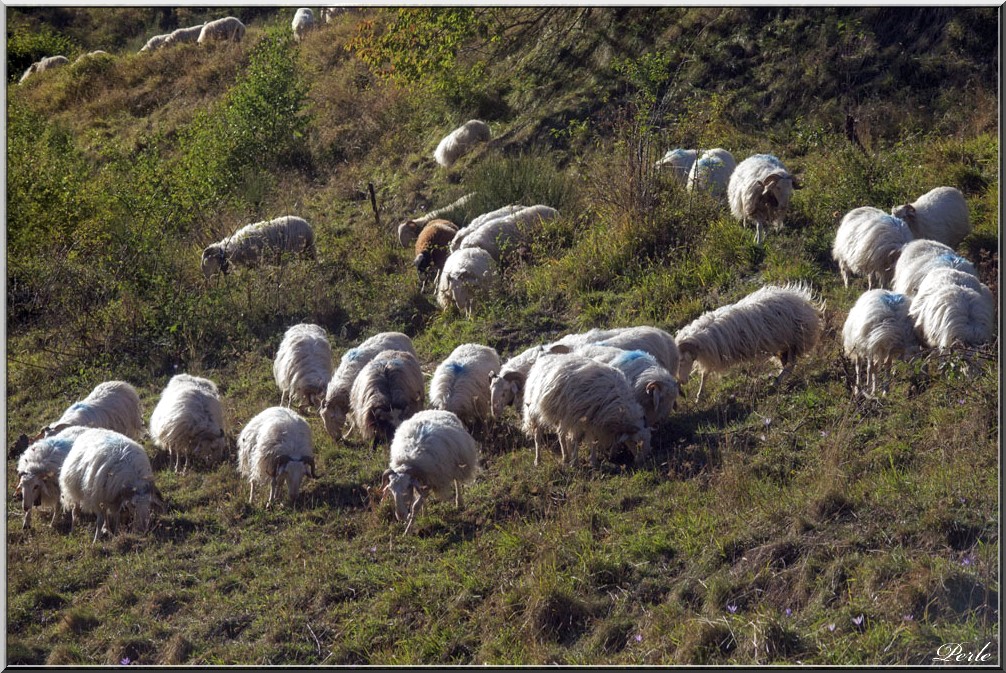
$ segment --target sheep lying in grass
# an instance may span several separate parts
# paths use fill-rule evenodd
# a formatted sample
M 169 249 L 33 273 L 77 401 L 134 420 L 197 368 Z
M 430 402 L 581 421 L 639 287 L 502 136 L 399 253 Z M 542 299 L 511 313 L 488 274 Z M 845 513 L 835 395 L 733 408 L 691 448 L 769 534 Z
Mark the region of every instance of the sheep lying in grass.
M 992 340 L 995 326 L 995 300 L 988 287 L 979 283 L 978 290 L 974 289 L 973 281 L 966 280 L 969 274 L 960 273 L 956 274 L 931 273 L 919 284 L 917 293 L 913 298 L 909 313 L 922 340 L 927 346 L 942 349 L 958 346 L 980 346 Z
M 432 274 L 435 284 L 439 279 L 440 274 L 449 255 L 449 245 L 457 231 L 457 227 L 452 223 L 446 220 L 433 220 L 424 227 L 416 240 L 415 247 L 416 256 L 413 263 L 422 281 L 421 292 L 425 291 L 425 282 Z
M 766 226 L 771 223 L 776 229 L 781 228 L 794 190 L 803 187 L 796 178 L 790 174 L 778 158 L 767 154 L 758 154 L 743 160 L 735 169 L 729 179 L 727 190 L 728 199 L 732 215 L 746 227 L 749 220 L 754 220 L 756 228 L 755 243 L 761 244 Z
M 936 240 L 954 248 L 970 233 L 971 229 L 967 204 L 964 196 L 957 188 L 943 186 L 935 188 L 921 196 L 912 203 L 899 206 L 892 209 L 892 214 L 905 221 L 915 238 Z
M 867 276 L 869 289 L 873 289 L 875 280 L 878 287 L 884 287 L 890 284 L 894 268 L 904 246 L 912 241 L 912 233 L 903 221 L 873 207 L 861 207 L 851 211 L 844 216 L 837 231 L 832 250 L 832 256 L 838 264 L 844 284 L 848 288 L 850 274 Z
M 450 251 L 454 252 L 461 248 L 462 243 L 466 238 L 484 225 L 499 219 L 510 216 L 520 211 L 524 210 L 527 206 L 519 205 L 510 205 L 482 214 L 474 218 L 465 226 L 459 229 L 450 245 Z
M 451 412 L 440 410 L 425 410 L 417 413 L 400 426 L 391 445 L 389 466 L 382 476 L 382 493 L 390 493 L 394 499 L 396 520 L 407 520 L 405 532 L 407 534 L 418 512 L 431 491 L 441 499 L 448 499 L 453 484 L 457 509 L 462 507 L 461 485 L 473 482 L 479 471 L 478 458 L 478 446 L 459 418 Z
M 500 369 L 501 363 L 497 352 L 491 347 L 470 343 L 458 346 L 436 369 L 430 384 L 429 399 L 432 408 L 453 412 L 470 428 L 475 424 L 484 422 L 489 417 L 491 400 L 490 383 L 492 374 Z
M 408 247 L 413 244 L 421 231 L 430 223 L 436 220 L 445 220 L 455 225 L 460 223 L 466 206 L 477 193 L 472 191 L 446 206 L 430 212 L 418 218 L 410 219 L 401 223 L 398 228 L 398 240 L 403 247 Z
M 445 168 L 452 166 L 457 160 L 471 149 L 475 144 L 489 140 L 491 136 L 490 128 L 484 121 L 472 119 L 453 131 L 441 140 L 434 153 L 434 158 L 439 165 Z
M 817 344 L 823 328 L 822 307 L 817 304 L 809 288 L 797 285 L 781 287 L 769 285 L 761 288 L 735 303 L 707 312 L 679 331 L 675 337 L 681 356 L 678 380 L 682 385 L 688 382 L 693 366 L 697 366 L 701 376 L 696 401 L 700 398 L 706 375 L 710 372 L 721 371 L 741 362 L 768 355 L 778 355 L 782 365 L 782 370 L 776 380 L 777 385 L 789 373 L 798 357 L 809 352 Z
M 936 268 L 953 268 L 977 277 L 977 270 L 970 261 L 954 252 L 950 247 L 940 242 L 927 239 L 918 239 L 906 244 L 902 250 L 894 269 L 892 287 L 895 292 L 912 297 L 916 295 L 920 284 Z
M 204 24 L 196 41 L 200 44 L 231 40 L 239 43 L 243 38 L 247 29 L 242 22 L 235 17 L 224 17 Z
M 579 444 L 583 439 L 591 444 L 590 462 L 595 468 L 598 464 L 597 453 L 598 445 L 606 455 L 616 446 L 626 442 L 639 448 L 635 451 L 635 463 L 640 465 L 650 453 L 650 434 L 643 411 L 624 375 L 614 368 L 578 354 L 544 355 L 538 358 L 529 370 L 525 386 L 522 430 L 535 441 L 535 466 L 539 463 L 540 449 L 545 430 L 550 429 L 558 434 L 563 464 L 572 464 L 576 461 Z
M 175 457 L 174 472 L 187 471 L 191 457 L 201 457 L 215 461 L 223 458 L 227 452 L 223 408 L 217 387 L 211 380 L 186 374 L 173 376 L 163 391 L 150 419 L 150 434 L 155 444 Z
M 351 402 L 354 424 L 364 439 L 372 440 L 372 451 L 382 442 L 389 444 L 398 426 L 422 408 L 424 393 L 424 380 L 418 360 L 412 353 L 404 351 L 382 351 L 364 366 L 355 379 L 351 391 Z
M 15 489 L 15 496 L 22 495 L 24 514 L 22 529 L 29 528 L 32 508 L 41 506 L 52 509 L 52 519 L 49 525 L 55 525 L 60 508 L 59 476 L 63 463 L 73 444 L 74 440 L 89 428 L 82 426 L 71 426 L 50 437 L 43 438 L 30 445 L 20 457 L 17 464 L 18 482 Z
M 285 216 L 270 220 L 246 225 L 230 236 L 205 248 L 202 254 L 201 269 L 207 279 L 217 272 L 228 273 L 232 263 L 250 267 L 256 266 L 272 256 L 278 264 L 283 253 L 298 253 L 310 259 L 315 259 L 315 236 L 311 225 L 303 219 L 295 216 Z
M 304 323 L 292 326 L 287 330 L 277 352 L 273 367 L 274 378 L 281 391 L 281 406 L 285 403 L 290 407 L 295 397 L 302 405 L 306 404 L 313 408 L 319 408 L 324 400 L 328 383 L 332 376 L 334 366 L 331 346 L 325 329 L 317 325 Z
M 510 215 L 487 221 L 475 229 L 459 243 L 459 250 L 470 248 L 481 248 L 487 251 L 496 262 L 501 262 L 504 253 L 526 241 L 529 233 L 534 231 L 535 227 L 558 217 L 558 211 L 553 208 L 542 205 L 536 205 L 531 207 L 522 209 Z
M 321 416 L 327 432 L 334 439 L 339 439 L 351 406 L 351 390 L 358 373 L 376 356 L 384 351 L 403 351 L 417 357 L 411 339 L 401 332 L 381 332 L 367 339 L 357 346 L 346 351 L 342 356 L 339 367 L 328 382 L 324 401 L 321 408 Z
M 62 508 L 71 512 L 71 531 L 81 512 L 98 515 L 93 543 L 106 530 L 113 534 L 117 531 L 121 513 L 128 512 L 132 514 L 132 530 L 139 535 L 147 531 L 152 507 L 164 508 L 163 500 L 154 484 L 151 466 L 143 447 L 125 436 L 113 431 L 101 428 L 91 428 L 77 436 L 64 461 L 59 478 Z
M 879 370 L 889 370 L 895 360 L 907 357 L 917 351 L 919 345 L 909 313 L 911 298 L 883 289 L 871 289 L 860 296 L 850 311 L 843 326 L 843 344 L 845 355 L 854 362 L 856 380 L 853 393 L 858 395 L 869 385 L 870 395 L 876 394 Z M 886 393 L 887 385 L 885 381 L 883 388 Z
M 270 507 L 277 495 L 281 481 L 286 484 L 288 504 L 292 505 L 298 497 L 302 482 L 305 476 L 317 478 L 310 428 L 306 420 L 293 411 L 283 407 L 271 407 L 258 414 L 243 429 L 238 440 L 238 466 L 240 475 L 249 481 L 249 505 L 253 502 L 255 485 L 269 484 L 270 489 L 266 507 Z
M 304 37 L 315 25 L 314 15 L 311 9 L 307 8 L 299 8 L 296 11 L 292 21 L 292 29 L 295 41 L 300 42 Z
M 141 403 L 135 388 L 125 381 L 109 381 L 97 385 L 86 398 L 71 405 L 56 422 L 42 429 L 35 439 L 51 436 L 70 426 L 83 426 L 113 430 L 135 440 L 141 439 L 145 430 Z
M 461 249 L 449 255 L 441 272 L 437 287 L 436 298 L 441 308 L 446 309 L 453 305 L 470 317 L 477 303 L 479 295 L 490 290 L 496 282 L 496 263 L 490 254 L 481 248 L 474 247 Z
M 23 84 L 30 76 L 42 73 L 46 71 L 55 69 L 68 64 L 70 62 L 65 56 L 59 55 L 44 58 L 30 65 L 23 74 L 18 83 Z
M 698 156 L 698 151 L 693 149 L 692 150 L 677 148 L 667 152 L 662 158 L 655 163 L 655 167 L 659 169 L 668 169 L 676 181 L 683 185 L 687 183 L 689 174 Z
M 726 149 L 716 148 L 704 152 L 699 159 L 694 162 L 689 171 L 687 181 L 687 191 L 703 191 L 719 198 L 726 194 L 729 181 L 737 165 L 733 156 Z
M 608 365 L 621 372 L 632 388 L 636 400 L 642 407 L 648 427 L 653 428 L 666 419 L 675 407 L 680 393 L 679 387 L 675 378 L 668 370 L 661 366 L 653 355 L 641 350 L 624 350 L 620 348 L 595 344 L 588 344 L 573 351 L 578 354 Z

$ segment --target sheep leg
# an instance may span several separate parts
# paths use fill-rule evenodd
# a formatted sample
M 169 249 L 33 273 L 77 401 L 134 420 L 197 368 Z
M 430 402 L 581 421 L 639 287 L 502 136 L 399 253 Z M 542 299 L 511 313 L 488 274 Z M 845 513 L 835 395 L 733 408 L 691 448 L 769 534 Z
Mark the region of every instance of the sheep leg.
M 55 527 L 56 525 L 58 515 L 60 511 L 58 506 L 53 507 L 53 514 L 50 523 L 50 527 Z
M 104 524 L 104 514 L 100 510 L 97 514 L 97 518 L 94 539 L 93 537 L 92 544 L 96 543 L 101 532 Z
M 705 371 L 700 374 L 700 380 L 698 389 L 696 397 L 696 403 L 698 403 L 701 396 L 704 385 L 706 375 Z
M 254 481 L 250 481 L 249 484 L 250 489 L 249 494 L 249 499 L 248 503 L 250 506 L 253 502 L 254 494 Z
M 426 497 L 424 493 L 420 491 L 413 502 L 411 507 L 405 531 L 403 534 L 408 534 L 409 531 L 417 513 L 424 502 Z
M 277 491 L 277 479 L 274 475 L 270 482 L 270 490 L 266 506 L 267 509 L 271 507 Z
M 534 433 L 535 454 L 534 459 L 534 465 L 537 466 L 539 465 L 540 450 L 540 443 L 544 440 L 543 435 L 543 431 L 539 428 L 535 428 Z
M 71 520 L 70 529 L 68 532 L 72 533 L 73 530 L 76 525 L 79 516 L 80 510 L 79 505 L 74 504 L 71 508 Z
M 462 499 L 460 485 L 457 479 L 454 480 L 454 485 L 456 497 L 456 506 L 459 511 L 462 507 Z
M 760 245 L 762 241 L 762 226 L 760 220 L 756 220 L 755 223 L 756 230 L 755 235 L 755 241 L 756 245 Z
M 27 529 L 30 523 L 31 511 L 30 507 L 26 509 L 23 520 L 22 529 Z

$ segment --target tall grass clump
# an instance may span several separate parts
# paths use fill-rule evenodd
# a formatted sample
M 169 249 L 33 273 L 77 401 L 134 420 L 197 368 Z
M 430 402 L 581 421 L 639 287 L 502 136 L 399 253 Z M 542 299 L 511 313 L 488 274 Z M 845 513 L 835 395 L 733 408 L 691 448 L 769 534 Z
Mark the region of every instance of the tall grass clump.
M 527 206 L 542 204 L 555 208 L 563 214 L 568 214 L 576 207 L 578 194 L 573 180 L 554 163 L 545 152 L 533 150 L 511 156 L 495 154 L 483 158 L 466 180 L 466 189 L 477 193 L 468 206 L 472 216 L 499 208 L 508 204 L 521 204 Z

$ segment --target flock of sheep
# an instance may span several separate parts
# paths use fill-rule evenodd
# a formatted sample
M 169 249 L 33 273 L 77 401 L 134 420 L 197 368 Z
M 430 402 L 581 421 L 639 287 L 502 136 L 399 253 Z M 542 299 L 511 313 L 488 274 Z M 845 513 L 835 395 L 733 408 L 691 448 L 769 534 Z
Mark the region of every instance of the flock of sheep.
M 581 443 L 589 446 L 591 465 L 627 447 L 639 466 L 650 456 L 652 431 L 669 419 L 694 369 L 700 374 L 699 400 L 707 374 L 764 357 L 778 357 L 782 366 L 777 382 L 791 371 L 796 360 L 815 349 L 823 333 L 824 305 L 806 285 L 765 286 L 737 301 L 702 314 L 673 335 L 652 325 L 594 330 L 532 345 L 504 360 L 493 347 L 472 343 L 459 345 L 434 371 L 427 390 L 419 356 L 407 334 L 379 332 L 344 353 L 336 368 L 328 333 L 317 324 L 295 324 L 285 332 L 272 367 L 281 402 L 251 418 L 237 437 L 237 470 L 249 483 L 249 503 L 257 486 L 269 485 L 268 507 L 285 488 L 288 501 L 295 502 L 305 477 L 318 478 L 310 425 L 300 413 L 315 409 L 332 440 L 344 439 L 355 432 L 372 447 L 390 447 L 381 490 L 394 499 L 396 517 L 410 527 L 429 493 L 461 503 L 461 488 L 479 473 L 478 437 L 492 418 L 501 423 L 512 406 L 539 462 L 541 448 L 556 436 L 562 463 L 576 464 Z M 978 280 L 974 265 L 952 250 L 972 229 L 963 195 L 952 187 L 940 187 L 889 213 L 868 206 L 847 212 L 836 232 L 833 253 L 846 287 L 853 275 L 866 276 L 869 288 L 851 308 L 843 330 L 843 347 L 856 366 L 856 394 L 875 394 L 880 373 L 896 359 L 910 356 L 921 347 L 977 346 L 992 340 L 995 308 L 990 290 Z M 34 506 L 70 511 L 74 525 L 81 512 L 97 515 L 95 541 L 104 531 L 115 532 L 124 512 L 137 533 L 147 529 L 151 510 L 163 506 L 142 441 L 146 429 L 137 392 L 127 382 L 104 382 L 35 437 L 18 461 L 18 491 L 23 497 L 26 528 Z M 438 304 L 471 313 L 508 253 L 527 243 L 538 225 L 560 216 L 551 206 L 509 204 L 466 221 L 462 214 L 474 195 L 469 193 L 456 202 L 398 226 L 399 243 L 416 248 L 414 264 L 424 282 L 433 277 Z M 744 225 L 753 222 L 758 245 L 768 226 L 781 227 L 798 181 L 774 155 L 756 154 L 737 163 L 728 151 L 720 148 L 705 151 L 674 149 L 658 162 L 690 190 L 703 190 L 727 201 L 731 214 Z M 184 472 L 193 461 L 217 462 L 228 457 L 226 426 L 218 387 L 209 380 L 180 373 L 168 382 L 149 420 L 149 437 Z M 245 226 L 202 252 L 203 274 L 228 273 L 232 264 L 250 267 L 279 260 L 285 252 L 315 257 L 315 234 L 310 224 L 300 217 L 286 216 Z M 444 137 L 433 156 L 444 168 L 491 135 L 486 123 L 473 119 Z M 210 33 L 240 40 L 239 20 L 232 17 L 190 28 L 175 40 L 201 40 Z M 299 9 L 292 24 L 298 40 L 315 24 L 311 10 Z M 143 49 L 164 47 L 177 32 L 151 40 Z

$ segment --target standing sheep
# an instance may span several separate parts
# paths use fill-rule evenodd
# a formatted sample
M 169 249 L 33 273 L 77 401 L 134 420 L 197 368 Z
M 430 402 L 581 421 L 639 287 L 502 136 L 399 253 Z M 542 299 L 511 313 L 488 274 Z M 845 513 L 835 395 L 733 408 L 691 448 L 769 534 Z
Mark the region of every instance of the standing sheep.
M 912 300 L 909 313 L 915 324 L 916 332 L 927 346 L 943 350 L 957 346 L 980 346 L 992 340 L 995 326 L 995 301 L 988 287 L 983 284 L 976 290 L 966 284 L 955 283 L 956 277 L 949 278 L 942 274 L 930 274 L 918 285 L 918 291 Z
M 200 44 L 230 40 L 240 42 L 243 38 L 246 31 L 246 27 L 240 20 L 235 17 L 227 17 L 208 22 L 203 25 L 197 41 Z
M 608 346 L 625 350 L 641 350 L 653 356 L 659 364 L 673 374 L 678 371 L 680 355 L 674 336 L 661 329 L 650 326 L 636 326 L 632 327 L 605 329 L 595 328 L 581 334 L 567 334 L 549 346 L 564 346 L 570 349 L 576 349 L 589 344 Z
M 445 220 L 455 225 L 462 221 L 466 206 L 477 193 L 472 191 L 446 206 L 430 212 L 418 218 L 410 219 L 401 223 L 398 228 L 398 238 L 401 245 L 406 248 L 415 241 L 419 234 L 427 224 L 439 220 Z
M 166 47 L 174 44 L 189 43 L 196 43 L 202 31 L 204 24 L 199 24 L 189 27 L 176 29 L 171 33 L 166 36 L 161 46 Z
M 710 193 L 713 197 L 722 198 L 727 191 L 728 183 L 737 165 L 733 156 L 726 149 L 716 148 L 704 152 L 700 158 L 692 165 L 688 173 L 687 184 L 688 191 L 702 191 Z
M 382 351 L 364 366 L 355 379 L 351 391 L 351 406 L 355 425 L 364 439 L 372 439 L 372 452 L 381 442 L 390 443 L 397 427 L 423 407 L 424 381 L 418 360 L 412 353 L 404 351 Z
M 476 143 L 487 141 L 491 138 L 490 128 L 484 121 L 472 119 L 453 131 L 441 140 L 434 153 L 434 158 L 439 165 L 445 168 L 452 166 L 457 160 L 471 149 Z
M 315 257 L 315 237 L 311 225 L 304 219 L 293 216 L 286 216 L 247 225 L 230 236 L 205 248 L 202 254 L 201 269 L 207 279 L 217 272 L 228 273 L 232 263 L 250 267 L 256 266 L 268 255 L 273 256 L 278 264 L 284 252 L 298 253 L 310 259 Z
M 314 16 L 312 10 L 308 8 L 299 8 L 296 11 L 292 21 L 292 29 L 295 41 L 300 42 L 309 31 L 314 28 L 315 24 Z
M 970 261 L 958 255 L 948 246 L 940 242 L 927 239 L 917 239 L 905 245 L 894 268 L 892 286 L 895 292 L 912 297 L 917 293 L 920 284 L 927 275 L 937 268 L 954 268 L 977 277 L 977 271 Z
M 758 154 L 747 158 L 738 165 L 730 177 L 727 192 L 731 214 L 746 227 L 749 220 L 755 220 L 755 243 L 760 245 L 763 240 L 765 227 L 771 223 L 776 229 L 781 228 L 794 190 L 803 188 L 800 182 L 790 174 L 778 158 L 768 154 Z
M 524 210 L 527 206 L 519 205 L 508 205 L 490 212 L 484 213 L 474 218 L 465 226 L 459 229 L 450 245 L 451 253 L 458 250 L 466 237 L 470 235 L 483 226 L 498 219 L 510 216 L 520 211 Z
M 446 220 L 433 220 L 424 227 L 416 240 L 415 247 L 416 256 L 413 263 L 422 282 L 421 293 L 425 290 L 426 281 L 432 274 L 435 284 L 439 279 L 440 274 L 449 255 L 449 245 L 457 231 L 457 227 L 452 223 Z
M 453 484 L 457 509 L 462 507 L 461 485 L 471 483 L 478 474 L 478 446 L 457 416 L 449 411 L 437 410 L 425 410 L 417 413 L 400 426 L 391 445 L 389 466 L 382 476 L 382 493 L 391 493 L 395 504 L 396 520 L 407 520 L 405 532 L 407 534 L 417 514 L 431 491 L 441 499 L 448 499 Z
M 160 34 L 151 37 L 139 51 L 141 52 L 155 51 L 164 47 L 167 40 L 171 34 Z
M 496 282 L 496 263 L 490 254 L 481 248 L 465 248 L 452 253 L 448 257 L 441 272 L 436 294 L 437 302 L 444 310 L 453 303 L 470 318 L 473 311 L 479 294 L 489 291 Z
M 511 215 L 488 221 L 478 227 L 469 235 L 460 241 L 459 249 L 472 248 L 481 248 L 487 251 L 496 262 L 500 262 L 504 254 L 526 240 L 533 226 L 553 220 L 559 215 L 556 209 L 541 204 L 518 211 Z
M 156 446 L 175 456 L 174 473 L 178 472 L 183 459 L 182 473 L 187 471 L 191 457 L 201 456 L 214 460 L 222 459 L 227 452 L 223 408 L 217 387 L 211 380 L 180 373 L 171 378 L 164 390 L 150 418 L 150 434 Z
M 411 339 L 401 332 L 381 332 L 367 339 L 357 346 L 346 351 L 342 356 L 339 367 L 328 382 L 325 398 L 321 408 L 321 416 L 326 430 L 333 440 L 338 439 L 351 407 L 351 390 L 358 373 L 375 357 L 383 351 L 406 351 L 416 358 L 416 354 Z
M 822 306 L 816 304 L 810 288 L 794 285 L 782 287 L 769 285 L 761 288 L 735 303 L 707 312 L 679 331 L 675 337 L 681 356 L 678 380 L 682 385 L 688 382 L 693 366 L 697 365 L 701 376 L 696 401 L 700 398 L 707 373 L 724 370 L 738 363 L 768 355 L 778 356 L 783 367 L 776 380 L 777 385 L 789 373 L 798 357 L 809 352 L 818 343 L 823 327 Z
M 56 422 L 44 428 L 35 439 L 51 436 L 70 426 L 83 426 L 113 430 L 135 440 L 141 439 L 145 430 L 141 403 L 135 388 L 125 381 L 109 381 L 97 385 L 86 398 L 71 405 Z
M 884 287 L 890 284 L 894 268 L 904 246 L 912 241 L 912 233 L 903 221 L 873 207 L 860 207 L 851 211 L 844 216 L 837 231 L 832 250 L 832 256 L 838 264 L 845 287 L 849 287 L 849 274 L 868 276 L 868 288 L 873 289 L 875 280 L 878 287 Z
M 490 394 L 492 414 L 494 418 L 501 418 L 507 406 L 513 406 L 520 411 L 523 407 L 523 392 L 528 372 L 539 356 L 546 354 L 558 354 L 570 352 L 570 348 L 563 345 L 553 344 L 547 346 L 539 345 L 532 347 L 513 357 L 503 364 L 498 373 L 491 374 Z
M 301 405 L 306 404 L 314 408 L 319 408 L 324 400 L 327 386 L 334 370 L 332 351 L 326 330 L 318 325 L 303 323 L 290 327 L 285 333 L 278 350 L 273 366 L 274 379 L 281 391 L 281 406 L 285 403 L 290 406 L 296 396 Z
M 683 185 L 687 183 L 689 174 L 698 156 L 698 151 L 693 149 L 692 150 L 677 148 L 667 152 L 662 158 L 655 163 L 655 167 L 659 169 L 670 169 L 672 177 L 679 183 Z
M 238 465 L 241 476 L 249 481 L 249 505 L 253 502 L 255 485 L 269 484 L 270 489 L 266 507 L 269 508 L 278 494 L 278 489 L 281 478 L 286 484 L 288 503 L 292 506 L 299 494 L 301 484 L 305 476 L 317 478 L 310 428 L 306 420 L 291 410 L 283 407 L 271 407 L 258 414 L 243 429 L 238 440 Z
M 642 350 L 625 350 L 621 348 L 596 344 L 589 344 L 579 348 L 574 352 L 612 367 L 621 372 L 631 386 L 636 400 L 642 407 L 648 427 L 653 428 L 666 419 L 674 409 L 680 393 L 679 387 L 674 377 L 667 369 L 660 365 L 654 356 Z
M 69 64 L 69 60 L 65 56 L 59 55 L 44 58 L 30 65 L 23 74 L 18 83 L 22 84 L 32 75 L 37 74 Z
M 59 479 L 63 511 L 71 511 L 71 530 L 75 526 L 80 512 L 98 515 L 93 544 L 105 529 L 114 534 L 117 530 L 121 513 L 126 511 L 132 514 L 132 531 L 140 535 L 148 530 L 151 506 L 163 508 L 164 503 L 154 484 L 151 466 L 143 447 L 125 436 L 113 431 L 101 428 L 91 428 L 77 436 L 63 463 Z
M 458 346 L 436 369 L 430 384 L 429 399 L 431 408 L 454 412 L 469 428 L 485 420 L 490 416 L 491 401 L 490 380 L 493 373 L 500 370 L 501 363 L 497 352 L 491 347 L 471 343 Z
M 62 466 L 75 439 L 89 428 L 82 426 L 71 426 L 54 435 L 41 439 L 30 445 L 20 457 L 17 464 L 18 482 L 15 489 L 15 496 L 22 494 L 24 514 L 22 529 L 29 528 L 32 508 L 41 506 L 51 508 L 53 513 L 50 525 L 54 527 L 60 508 L 60 498 L 59 477 Z
M 871 289 L 861 295 L 849 312 L 843 328 L 843 344 L 845 355 L 854 362 L 856 380 L 853 393 L 857 395 L 869 386 L 871 395 L 875 394 L 879 369 L 889 369 L 895 360 L 909 356 L 918 350 L 918 343 L 909 313 L 911 298 L 883 289 Z M 886 393 L 887 386 L 886 382 L 883 387 Z M 865 372 L 860 371 L 865 364 Z
M 962 193 L 956 188 L 943 186 L 935 188 L 921 196 L 912 203 L 899 206 L 892 209 L 892 214 L 905 221 L 915 238 L 937 240 L 954 249 L 970 233 L 971 227 L 967 203 Z

